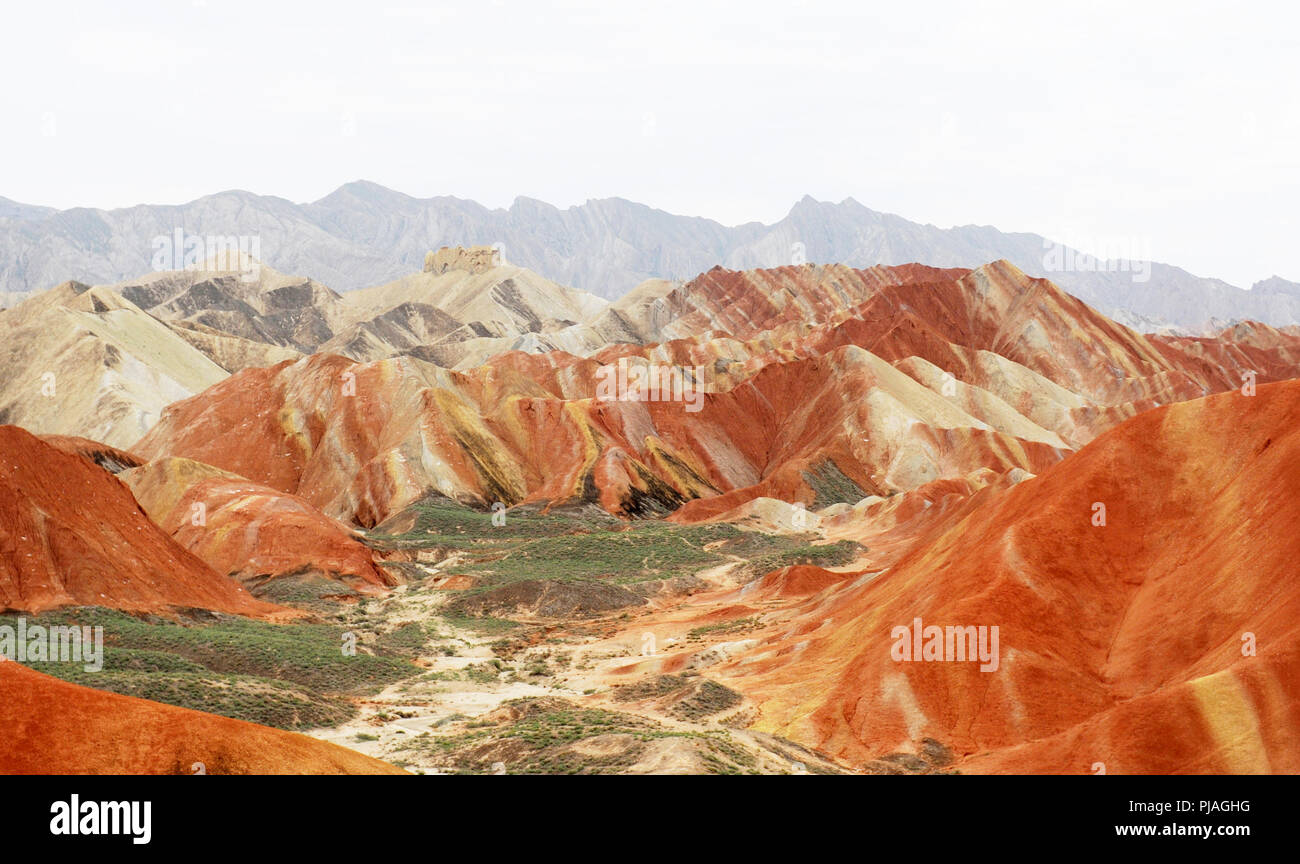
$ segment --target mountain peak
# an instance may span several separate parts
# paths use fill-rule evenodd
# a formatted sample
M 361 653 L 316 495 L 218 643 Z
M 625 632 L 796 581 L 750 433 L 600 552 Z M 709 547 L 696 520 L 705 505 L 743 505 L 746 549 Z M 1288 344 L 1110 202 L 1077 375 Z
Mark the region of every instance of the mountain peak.
M 812 197 L 811 195 L 806 194 L 791 207 L 789 213 L 791 216 L 803 212 L 810 212 L 818 210 L 826 206 L 826 203 Z
M 375 204 L 384 204 L 408 199 L 409 196 L 369 180 L 359 179 L 342 185 L 325 197 L 322 201 L 353 199 Z
M 857 267 L 913 261 L 937 266 L 970 268 L 1003 257 L 1033 276 L 1050 276 L 1058 286 L 1097 308 L 1124 312 L 1199 330 L 1208 318 L 1250 317 L 1278 327 L 1300 322 L 1300 286 L 1275 277 L 1258 286 L 1254 294 L 1162 264 L 1136 279 L 1134 271 L 1096 266 L 1090 257 L 1066 267 L 1045 264 L 1046 238 L 970 225 L 940 228 L 867 207 L 850 197 L 830 202 L 805 193 L 777 222 L 726 226 L 703 217 L 677 215 L 620 198 L 597 198 L 564 209 L 521 195 L 507 208 L 487 208 L 471 200 L 446 196 L 416 198 L 360 178 L 307 205 L 236 190 L 181 205 L 103 210 L 58 211 L 59 216 L 40 216 L 27 205 L 0 202 L 0 219 L 13 226 L 7 211 L 30 215 L 21 230 L 8 232 L 10 266 L 0 273 L 0 304 L 11 303 L 35 289 L 51 286 L 74 274 L 87 282 L 113 283 L 142 270 L 141 254 L 159 231 L 180 223 L 222 235 L 257 236 L 274 229 L 274 244 L 267 243 L 267 264 L 282 273 L 301 273 L 342 292 L 389 282 L 411 272 L 430 248 L 502 241 L 511 262 L 557 282 L 614 300 L 648 278 L 689 279 L 718 263 L 744 269 L 793 260 L 792 243 L 804 243 L 804 253 L 823 263 L 837 261 Z
M 1255 283 L 1251 288 L 1252 292 L 1272 294 L 1282 294 L 1294 296 L 1300 296 L 1300 283 L 1289 281 L 1275 274 L 1267 279 Z

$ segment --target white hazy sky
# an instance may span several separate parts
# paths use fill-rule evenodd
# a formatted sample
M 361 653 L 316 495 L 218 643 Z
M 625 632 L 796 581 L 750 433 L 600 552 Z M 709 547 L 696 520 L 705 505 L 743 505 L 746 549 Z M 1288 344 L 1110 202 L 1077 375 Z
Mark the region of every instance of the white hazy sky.
M 0 196 L 55 207 L 177 203 L 233 187 L 307 202 L 362 177 L 419 197 L 448 193 L 503 207 L 521 194 L 564 206 L 611 195 L 727 223 L 777 220 L 804 194 L 835 201 L 851 196 L 866 206 L 945 227 L 973 223 L 1041 233 L 1076 244 L 1146 244 L 1153 257 L 1244 286 L 1275 273 L 1300 282 L 1300 11 L 1291 3 L 1079 3 L 1069 10 L 1045 3 L 785 2 L 605 2 L 287 3 L 184 0 L 175 3 L 7 3 L 0 43 Z

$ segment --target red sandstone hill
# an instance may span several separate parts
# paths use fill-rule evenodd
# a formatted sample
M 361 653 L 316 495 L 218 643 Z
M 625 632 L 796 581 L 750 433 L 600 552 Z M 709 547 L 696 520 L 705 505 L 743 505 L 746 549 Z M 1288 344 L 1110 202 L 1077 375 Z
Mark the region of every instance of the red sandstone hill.
M 1003 260 L 971 271 L 908 267 L 855 270 L 837 265 L 739 272 L 716 269 L 679 289 L 690 309 L 659 329 L 672 334 L 688 331 L 656 349 L 659 353 L 690 354 L 700 363 L 700 332 L 717 338 L 719 330 L 690 332 L 691 324 L 736 328 L 725 333 L 743 341 L 750 356 L 742 358 L 751 371 L 774 361 L 822 355 L 847 344 L 862 347 L 922 380 L 942 371 L 954 376 L 959 394 L 968 385 L 999 396 L 1042 426 L 1079 443 L 1140 410 L 1238 386 L 1241 370 L 1254 369 L 1264 381 L 1290 378 L 1300 367 L 1297 338 L 1271 327 L 1247 324 L 1226 330 L 1216 339 L 1189 340 L 1142 335 L 1109 319 L 1044 279 L 1031 278 Z M 1044 385 L 1027 400 L 1025 382 L 1007 380 L 1006 359 Z M 599 353 L 601 358 L 638 349 L 617 346 Z
M 1021 364 L 1073 392 L 1108 406 L 1138 400 L 1177 401 L 1239 384 L 1236 370 L 1254 368 L 1264 381 L 1292 377 L 1300 357 L 1296 335 L 1250 321 L 1233 326 L 1214 339 L 1145 336 L 1107 318 L 1046 279 L 1029 277 L 1007 261 L 996 261 L 974 270 L 934 268 L 916 264 L 858 270 L 841 265 L 806 265 L 736 272 L 717 267 L 655 300 L 652 308 L 641 310 L 637 326 L 648 342 L 690 340 L 722 334 L 742 341 L 759 340 L 798 354 L 824 353 L 839 345 L 856 344 L 894 363 L 907 356 L 922 357 L 972 385 L 981 372 L 970 351 L 989 351 Z
M 790 323 L 815 325 L 830 322 L 889 286 L 955 280 L 971 272 L 962 268 L 943 269 L 916 264 L 855 269 L 841 264 L 807 265 L 736 271 L 717 266 L 657 298 L 641 298 L 636 291 L 611 306 L 602 314 L 617 317 L 625 329 L 638 335 L 645 343 L 691 337 L 710 332 L 723 332 L 743 341 Z
M 128 470 L 119 475 L 152 520 L 217 572 L 240 579 L 254 589 L 268 579 L 312 575 L 337 579 L 363 591 L 394 584 L 393 579 L 375 566 L 370 550 L 339 524 L 302 499 L 203 464 L 180 458 L 167 458 Z
M 63 605 L 94 605 L 134 611 L 164 611 L 174 608 L 194 607 L 261 617 L 280 615 L 285 611 L 257 600 L 234 581 L 216 573 L 151 522 L 122 483 L 86 458 L 57 448 L 14 426 L 0 426 L 0 608 L 35 612 Z
M 954 749 L 963 771 L 1091 773 L 1098 762 L 1110 773 L 1300 772 L 1300 582 L 1294 578 L 1300 535 L 1300 380 L 1260 386 L 1255 397 L 1231 392 L 1148 411 L 1104 434 L 1069 459 L 972 507 L 958 522 L 920 539 L 882 574 L 812 598 L 801 622 L 720 670 L 729 684 L 760 700 L 759 728 L 785 735 L 853 763 L 919 747 L 928 736 Z M 893 657 L 894 627 L 911 627 L 917 617 L 928 627 L 999 626 L 1000 659 L 996 671 L 981 671 L 976 662 L 901 662 Z M 1096 524 L 1099 503 L 1105 506 L 1105 525 Z
M 1240 372 L 1254 370 L 1261 381 L 1278 380 L 1293 377 L 1300 359 L 1300 334 L 1295 333 L 1295 328 L 1276 328 L 1253 321 L 1244 321 L 1223 330 L 1213 338 L 1203 337 L 1180 337 L 1158 336 L 1153 338 L 1183 353 L 1201 357 L 1213 365 L 1236 372 L 1235 383 L 1241 384 Z
M 201 769 L 206 774 L 402 774 L 395 766 L 338 746 L 302 735 L 210 714 L 86 688 L 52 678 L 11 661 L 0 661 L 0 725 L 5 729 L 5 746 L 0 749 L 0 774 L 192 774 Z
M 177 456 L 200 461 L 304 499 L 333 518 L 370 527 L 432 491 L 470 503 L 586 500 L 625 516 L 671 513 L 683 521 L 719 518 L 761 496 L 818 507 L 904 491 L 978 470 L 1040 472 L 1109 427 L 1143 410 L 1239 385 L 1241 365 L 1268 353 L 1260 380 L 1300 373 L 1300 351 L 1276 350 L 1283 333 L 1252 335 L 1268 344 L 1213 352 L 1150 339 L 1107 319 L 1051 284 L 997 261 L 975 271 L 898 268 L 797 267 L 744 273 L 710 271 L 685 295 L 693 305 L 672 320 L 682 328 L 713 328 L 660 345 L 608 347 L 589 359 L 558 351 L 534 356 L 514 351 L 466 372 L 450 371 L 408 356 L 360 364 L 327 354 L 242 372 L 190 399 L 169 405 L 159 423 L 135 448 L 146 459 Z M 599 374 L 620 362 L 698 368 L 704 391 L 694 413 L 681 401 L 619 401 L 600 397 Z M 745 338 L 719 332 L 724 325 Z
M 173 455 L 204 462 L 305 499 L 333 517 L 372 526 L 431 490 L 476 503 L 575 499 L 594 501 L 624 516 L 671 512 L 686 501 L 739 491 L 733 504 L 763 494 L 823 506 L 991 466 L 1000 472 L 1016 467 L 1035 472 L 1059 459 L 1066 445 L 1005 405 L 991 406 L 981 421 L 911 377 L 856 346 L 844 346 L 825 356 L 771 364 L 727 391 L 703 394 L 698 413 L 686 411 L 681 402 L 629 402 L 553 396 L 525 375 L 490 367 L 457 374 L 408 358 L 362 364 L 322 355 L 268 369 L 246 370 L 199 396 L 170 406 L 159 425 L 135 447 L 147 459 Z M 356 391 L 343 395 L 346 380 Z M 594 375 L 594 360 L 582 367 Z

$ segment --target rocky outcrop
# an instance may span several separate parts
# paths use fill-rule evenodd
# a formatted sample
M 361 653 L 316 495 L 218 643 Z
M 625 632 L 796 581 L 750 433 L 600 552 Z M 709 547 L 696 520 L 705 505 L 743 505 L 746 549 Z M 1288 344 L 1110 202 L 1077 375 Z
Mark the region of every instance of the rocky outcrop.
M 503 354 L 478 367 L 454 373 L 408 357 L 361 364 L 321 355 L 268 369 L 248 370 L 196 398 L 177 403 L 136 449 L 148 458 L 176 455 L 208 463 L 309 501 L 332 517 L 369 527 L 432 491 L 470 504 L 587 501 L 624 516 L 674 513 L 682 521 L 718 518 L 760 496 L 816 508 L 904 491 L 982 469 L 1039 473 L 1106 429 L 1150 407 L 1239 386 L 1238 368 L 1122 328 L 1044 280 L 1034 280 L 1002 261 L 967 273 L 915 267 L 866 271 L 806 267 L 751 273 L 712 272 L 693 283 L 673 326 L 691 334 L 663 344 L 609 346 L 587 358 L 564 352 Z M 661 390 L 640 400 L 600 388 L 623 367 L 689 370 L 698 392 Z M 1287 373 L 1291 355 L 1282 352 L 1260 378 Z
M 346 324 L 348 316 L 338 294 L 323 285 L 302 277 L 287 276 L 255 261 L 248 261 L 247 269 L 234 272 L 213 269 L 163 271 L 111 286 L 113 291 L 163 321 L 183 325 L 193 333 L 225 335 L 239 340 L 309 354 Z
M 372 361 L 409 352 L 442 366 L 475 365 L 495 353 L 522 348 L 529 337 L 537 339 L 535 350 L 569 349 L 589 353 L 605 343 L 598 333 L 579 323 L 598 313 L 606 304 L 594 296 L 559 285 L 522 268 L 503 264 L 491 247 L 452 248 L 429 254 L 424 271 L 340 296 L 323 285 L 301 277 L 287 276 L 249 259 L 239 272 L 211 269 L 161 272 L 114 285 L 108 289 L 157 318 L 219 366 L 231 372 L 251 366 L 263 366 L 321 351 Z
M 497 250 L 489 246 L 457 247 L 443 247 L 435 252 L 431 251 L 426 254 L 422 272 L 443 275 L 449 270 L 460 270 L 473 274 L 482 273 L 502 263 Z

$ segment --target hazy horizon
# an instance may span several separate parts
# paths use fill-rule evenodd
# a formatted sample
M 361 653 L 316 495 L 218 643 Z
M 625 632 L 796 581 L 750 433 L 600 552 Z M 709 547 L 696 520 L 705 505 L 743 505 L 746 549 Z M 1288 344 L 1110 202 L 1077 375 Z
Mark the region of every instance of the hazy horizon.
M 1300 182 L 1300 93 L 1278 96 L 1276 83 L 1300 79 L 1300 48 L 1291 8 L 1239 8 L 1223 3 L 1132 8 L 1107 2 L 1080 12 L 1010 2 L 975 8 L 939 2 L 876 13 L 851 3 L 753 4 L 741 16 L 718 3 L 670 3 L 641 11 L 582 1 L 546 11 L 518 2 L 381 5 L 360 16 L 340 4 L 291 4 L 273 9 L 234 0 L 196 0 L 192 5 L 140 4 L 124 10 L 70 2 L 14 11 L 0 42 L 0 68 L 21 85 L 7 91 L 4 132 L 14 166 L 0 194 L 15 201 L 61 209 L 183 202 L 233 188 L 304 203 L 327 195 L 344 178 L 364 178 L 415 197 L 456 196 L 498 209 L 523 196 L 564 208 L 612 196 L 729 225 L 778 221 L 804 194 L 834 203 L 850 197 L 871 209 L 942 227 L 981 225 L 1051 237 L 1087 250 L 1087 238 L 1122 239 L 1150 247 L 1152 258 L 1245 287 L 1274 274 L 1300 282 L 1299 218 L 1289 204 Z
M 493 211 L 508 211 L 520 200 L 534 200 L 562 211 L 572 210 L 597 201 L 620 200 L 674 216 L 705 219 L 729 228 L 756 223 L 770 226 L 781 221 L 805 198 L 838 206 L 852 201 L 868 210 L 905 219 L 916 224 L 933 226 L 943 230 L 971 227 L 992 228 L 1006 234 L 1023 233 L 1036 234 L 1107 261 L 1104 245 L 1100 247 L 1089 244 L 1086 238 L 1069 239 L 1031 230 L 1021 232 L 1004 230 L 1001 226 L 975 222 L 960 224 L 939 224 L 904 214 L 881 210 L 850 196 L 835 200 L 818 198 L 806 194 L 794 201 L 777 218 L 768 220 L 752 219 L 736 222 L 723 222 L 701 214 L 677 213 L 644 201 L 638 201 L 619 195 L 604 196 L 566 205 L 561 205 L 520 194 L 503 205 L 491 206 L 471 198 L 447 194 L 416 196 L 365 178 L 359 178 L 338 184 L 325 193 L 311 198 L 295 200 L 275 193 L 236 188 L 218 190 L 181 201 L 143 201 L 117 207 L 99 207 L 92 205 L 80 205 L 69 208 L 54 208 L 60 212 L 78 209 L 100 210 L 109 212 L 143 206 L 182 207 L 215 196 L 240 193 L 266 198 L 276 198 L 297 206 L 305 206 L 322 200 L 353 184 L 369 184 L 417 200 L 451 198 L 477 204 Z M 1244 290 L 1251 290 L 1255 284 L 1273 278 L 1287 278 L 1280 273 L 1271 272 L 1237 284 L 1216 274 L 1192 273 L 1196 276 L 1209 279 L 1219 279 Z M 33 206 L 48 206 L 34 201 L 19 201 L 0 194 L 0 199 L 6 199 L 18 204 Z M 1181 267 L 1178 261 L 1158 261 L 1152 258 L 1158 263 Z

